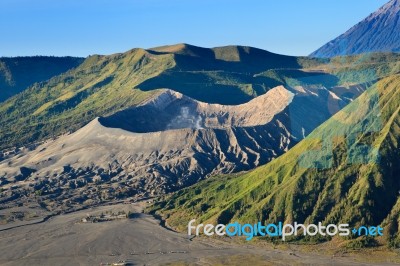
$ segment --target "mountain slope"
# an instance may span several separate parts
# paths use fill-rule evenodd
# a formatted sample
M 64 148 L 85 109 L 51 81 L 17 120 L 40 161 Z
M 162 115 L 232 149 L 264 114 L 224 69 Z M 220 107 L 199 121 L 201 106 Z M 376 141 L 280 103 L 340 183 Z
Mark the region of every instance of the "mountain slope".
M 107 56 L 90 56 L 78 67 L 46 82 L 35 85 L 16 96 L 0 104 L 0 149 L 10 148 L 55 137 L 68 132 L 73 132 L 88 123 L 96 117 L 110 115 L 116 112 L 139 104 L 153 97 L 158 89 L 167 88 L 207 103 L 216 103 L 228 105 L 245 103 L 279 85 L 292 86 L 301 85 L 330 88 L 336 86 L 365 83 L 398 71 L 400 67 L 398 56 L 393 54 L 371 56 L 367 58 L 350 57 L 327 60 L 283 56 L 248 47 L 233 46 L 209 49 L 186 45 L 177 45 L 161 48 L 156 48 L 148 50 L 134 49 L 124 53 Z
M 0 183 L 5 192 L 0 198 L 3 202 L 12 195 L 28 195 L 38 190 L 45 195 L 58 193 L 52 196 L 53 200 L 77 194 L 82 190 L 95 184 L 129 190 L 132 196 L 138 198 L 163 194 L 191 185 L 211 175 L 249 170 L 268 162 L 284 153 L 312 130 L 331 116 L 337 109 L 331 107 L 343 106 L 351 102 L 349 95 L 356 97 L 366 89 L 362 86 L 336 87 L 331 89 L 302 86 L 288 89 L 279 86 L 244 104 L 231 106 L 200 102 L 170 90 L 162 90 L 154 97 L 138 106 L 125 109 L 106 117 L 97 118 L 76 132 L 45 143 L 32 150 L 24 149 L 15 153 L 11 152 L 4 153 L 0 162 Z M 86 197 L 98 201 L 97 195 L 86 191 Z M 109 193 L 109 197 L 114 197 L 115 193 Z M 59 207 L 66 208 L 62 202 Z M 337 95 L 347 95 L 341 98 Z
M 305 64 L 316 64 L 320 61 L 304 58 L 288 57 L 276 55 L 263 51 L 256 50 L 255 56 L 262 52 L 265 56 L 250 64 L 239 61 L 229 61 L 217 59 L 212 50 L 186 45 L 171 52 L 138 49 L 134 49 L 125 53 L 106 56 L 91 56 L 75 69 L 43 83 L 37 84 L 0 105 L 0 149 L 18 146 L 60 135 L 69 131 L 75 131 L 98 116 L 110 115 L 115 112 L 138 104 L 154 95 L 156 89 L 169 88 L 199 100 L 212 103 L 231 104 L 244 103 L 278 85 L 277 81 L 264 77 L 252 77 L 260 69 L 267 70 L 275 65 L 267 56 L 278 62 L 276 67 L 300 68 L 299 60 Z M 205 50 L 213 56 L 200 55 L 202 56 L 186 55 L 181 49 L 190 49 L 195 50 Z M 220 53 L 225 55 L 220 57 L 227 59 L 231 53 L 229 47 L 225 53 L 225 48 L 219 48 Z
M 0 58 L 0 103 L 38 82 L 42 82 L 76 67 L 83 62 L 84 58 L 66 57 L 48 57 L 39 56 L 35 57 L 26 57 Z
M 378 10 L 337 38 L 326 44 L 311 54 L 310 56 L 317 57 L 332 57 L 342 55 L 349 55 L 374 52 L 400 52 L 400 0 L 391 0 Z
M 352 226 L 357 225 L 383 225 L 385 229 L 385 236 L 382 242 L 396 245 L 400 243 L 398 237 L 400 226 L 399 208 L 400 170 L 398 163 L 400 159 L 400 89 L 400 75 L 395 75 L 381 81 L 318 128 L 306 138 L 284 155 L 268 164 L 247 173 L 212 178 L 176 193 L 155 205 L 152 210 L 163 215 L 171 226 L 184 230 L 189 220 L 196 218 L 200 221 L 227 223 L 234 221 L 252 223 L 257 221 L 299 223 L 348 223 Z
M 51 209 L 69 209 L 83 205 L 89 206 L 112 199 L 132 196 L 138 198 L 170 192 L 192 184 L 210 175 L 248 170 L 272 160 L 285 152 L 334 114 L 356 98 L 377 80 L 400 71 L 399 56 L 395 54 L 375 54 L 368 56 L 341 57 L 328 60 L 286 57 L 247 47 L 228 47 L 209 49 L 185 45 L 179 45 L 149 50 L 135 49 L 122 54 L 89 57 L 76 69 L 30 88 L 0 105 L 0 139 L 2 148 L 47 139 L 45 143 L 6 150 L 0 153 L 0 180 L 2 187 L 0 202 L 10 204 L 21 204 L 25 199 L 40 201 Z M 261 62 L 245 63 L 236 60 L 257 60 Z M 77 132 L 59 137 L 68 130 Z M 279 62 L 268 61 L 271 57 Z
M 150 97 L 152 93 L 148 93 L 134 89 L 135 85 L 150 77 L 157 75 L 166 68 L 174 67 L 174 63 L 171 55 L 159 55 L 156 60 L 151 60 L 149 55 L 145 50 L 135 49 L 123 54 L 118 54 L 110 56 L 92 56 L 86 59 L 80 66 L 73 70 L 51 79 L 48 82 L 37 84 L 6 101 L 0 105 L 0 119 L 1 123 L 0 132 L 1 139 L 0 146 L 2 148 L 25 144 L 59 135 L 71 131 L 77 130 L 97 116 L 114 112 L 124 107 L 132 106 Z

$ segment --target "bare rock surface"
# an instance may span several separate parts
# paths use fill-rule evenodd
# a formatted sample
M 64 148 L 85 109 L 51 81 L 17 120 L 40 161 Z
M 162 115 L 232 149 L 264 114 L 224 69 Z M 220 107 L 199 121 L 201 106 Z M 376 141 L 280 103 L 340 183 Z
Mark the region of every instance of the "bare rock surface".
M 138 106 L 120 111 L 108 117 L 98 117 L 76 132 L 42 144 L 34 149 L 22 149 L 18 152 L 4 157 L 0 164 L 0 183 L 3 187 L 0 202 L 5 204 L 19 198 L 38 196 L 48 201 L 52 210 L 56 206 L 74 204 L 95 204 L 111 198 L 122 198 L 135 195 L 140 198 L 167 193 L 192 184 L 211 175 L 231 173 L 249 170 L 272 160 L 285 152 L 350 101 L 364 90 L 363 86 L 339 87 L 330 89 L 301 87 L 289 88 L 279 86 L 245 104 L 228 106 L 200 102 L 170 90 L 163 90 L 154 98 Z

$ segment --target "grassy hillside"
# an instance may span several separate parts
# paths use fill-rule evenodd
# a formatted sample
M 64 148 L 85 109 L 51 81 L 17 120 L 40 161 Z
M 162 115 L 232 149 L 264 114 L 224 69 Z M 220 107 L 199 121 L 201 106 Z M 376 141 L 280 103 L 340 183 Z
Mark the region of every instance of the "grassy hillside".
M 45 139 L 78 129 L 97 116 L 109 115 L 119 110 L 136 105 L 152 97 L 160 88 L 168 88 L 182 93 L 195 99 L 210 103 L 231 104 L 244 103 L 278 85 L 289 85 L 304 84 L 334 86 L 344 83 L 357 83 L 360 65 L 365 65 L 366 71 L 362 73 L 363 81 L 371 81 L 377 78 L 375 69 L 382 68 L 381 77 L 398 70 L 398 56 L 391 54 L 368 59 L 353 57 L 333 61 L 300 57 L 282 56 L 251 47 L 230 46 L 210 49 L 183 44 L 179 45 L 162 47 L 147 50 L 134 49 L 124 53 L 107 56 L 90 56 L 78 67 L 44 82 L 35 84 L 30 88 L 0 104 L 0 150 Z
M 111 56 L 93 56 L 88 58 L 77 68 L 43 83 L 38 83 L 0 105 L 0 119 L 1 123 L 0 132 L 1 139 L 0 147 L 4 147 L 22 144 L 58 135 L 65 132 L 76 130 L 97 116 L 113 112 L 122 108 L 136 104 L 151 96 L 151 93 L 147 93 L 134 89 L 135 85 L 139 83 L 145 78 L 157 75 L 165 69 L 175 65 L 170 55 L 161 56 L 156 60 L 151 60 L 144 50 L 136 49 L 124 54 L 119 54 Z
M 136 105 L 152 97 L 158 88 L 170 88 L 183 93 L 194 98 L 209 102 L 236 104 L 245 102 L 257 95 L 264 93 L 278 83 L 265 78 L 252 78 L 254 71 L 261 67 L 266 70 L 274 65 L 300 68 L 298 58 L 275 55 L 258 49 L 255 54 L 246 47 L 243 57 L 246 62 L 236 61 L 229 61 L 229 57 L 235 57 L 234 50 L 219 48 L 219 60 L 212 50 L 208 49 L 185 45 L 180 45 L 167 48 L 173 52 L 157 49 L 147 51 L 142 49 L 134 49 L 125 53 L 106 56 L 92 56 L 88 58 L 78 67 L 46 82 L 36 84 L 14 97 L 0 104 L 0 148 L 2 149 L 48 138 L 70 131 L 76 130 L 97 116 L 104 116 L 125 108 Z M 255 63 L 248 64 L 246 60 L 254 59 L 261 53 L 265 54 L 263 58 L 259 58 Z M 269 64 L 264 62 L 270 56 Z M 199 54 L 198 50 L 205 54 Z
M 24 57 L 4 58 L 0 58 L 0 102 L 1 102 L 17 94 L 37 82 L 42 82 L 76 67 L 84 61 L 84 58 L 66 57 L 51 57 L 38 56 L 34 57 Z
M 155 204 L 151 210 L 163 216 L 171 226 L 184 231 L 189 220 L 196 218 L 198 222 L 226 223 L 237 221 L 252 223 L 258 221 L 312 223 L 348 223 L 352 225 L 383 225 L 385 229 L 385 237 L 381 241 L 394 246 L 399 245 L 400 213 L 400 169 L 398 163 L 400 159 L 400 89 L 400 75 L 394 75 L 378 82 L 356 100 L 318 128 L 305 139 L 284 155 L 268 164 L 249 172 L 235 175 L 213 177 L 174 194 Z

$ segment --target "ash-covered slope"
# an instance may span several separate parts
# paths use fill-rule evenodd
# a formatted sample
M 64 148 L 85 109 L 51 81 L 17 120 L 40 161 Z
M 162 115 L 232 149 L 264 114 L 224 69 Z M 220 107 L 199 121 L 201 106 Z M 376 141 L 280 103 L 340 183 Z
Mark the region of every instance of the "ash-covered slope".
M 400 52 L 400 0 L 391 0 L 381 8 L 353 27 L 345 33 L 321 47 L 310 55 L 314 57 L 331 57 L 343 55 L 349 55 L 373 52 Z
M 165 90 L 155 98 L 140 106 L 118 112 L 111 116 L 99 119 L 104 126 L 121 128 L 132 132 L 143 133 L 187 128 L 198 129 L 206 129 L 210 128 L 219 129 L 224 129 L 230 127 L 247 127 L 263 125 L 272 120 L 273 116 L 285 109 L 292 102 L 293 94 L 282 86 L 279 86 L 266 93 L 244 104 L 231 106 L 227 105 L 211 104 L 197 101 L 191 98 L 170 90 Z
M 283 84 L 274 79 L 255 75 L 270 69 L 300 69 L 312 65 L 320 64 L 322 60 L 278 55 L 254 48 L 235 46 L 208 49 L 185 44 L 147 50 L 138 48 L 122 53 L 105 56 L 94 55 L 87 58 L 76 68 L 30 88 L 0 104 L 0 149 L 11 148 L 43 140 L 77 130 L 95 118 L 101 116 L 107 116 L 123 109 L 138 105 L 154 96 L 156 90 L 168 88 L 204 102 L 226 104 L 241 104 L 267 92 L 271 88 Z M 0 88 L 1 84 L 2 67 L 0 61 Z
M 209 175 L 249 170 L 266 163 L 282 154 L 336 112 L 338 106 L 346 105 L 351 99 L 337 95 L 352 95 L 356 97 L 364 91 L 363 86 L 337 87 L 331 89 L 299 87 L 292 89 L 279 86 L 245 104 L 234 106 L 203 103 L 169 90 L 163 90 L 158 95 L 141 105 L 118 112 L 111 116 L 97 118 L 81 129 L 72 134 L 48 142 L 31 151 L 22 151 L 13 156 L 4 154 L 4 159 L 0 164 L 0 180 L 4 191 L 2 198 L 6 201 L 11 197 L 35 192 L 53 197 L 59 200 L 76 196 L 80 188 L 90 187 L 94 183 L 103 185 L 109 189 L 118 187 L 118 191 L 125 191 L 122 195 L 133 195 L 140 197 L 168 192 L 193 184 Z M 91 194 L 91 190 L 87 189 L 87 200 L 99 201 L 98 195 Z M 113 190 L 110 197 L 115 197 L 117 192 Z M 8 191 L 11 186 L 16 189 Z
M 359 247 L 371 245 L 386 244 L 392 247 L 400 247 L 400 200 L 399 196 L 400 186 L 400 89 L 400 75 L 394 75 L 380 81 L 365 92 L 361 96 L 319 127 L 292 149 L 279 158 L 248 173 L 215 177 L 174 194 L 155 205 L 153 211 L 157 211 L 165 217 L 169 225 L 185 230 L 189 220 L 197 218 L 197 222 L 224 223 L 235 221 L 252 224 L 258 221 L 294 223 L 310 223 L 334 224 L 347 223 L 351 226 L 370 226 L 381 225 L 384 229 L 384 237 L 357 239 L 348 244 Z M 336 239 L 333 244 L 346 244 L 352 238 Z M 328 236 L 318 240 L 331 240 Z
M 34 85 L 15 96 L 0 104 L 0 150 L 18 147 L 56 137 L 66 133 L 76 131 L 95 118 L 107 116 L 124 109 L 139 105 L 156 95 L 159 89 L 171 89 L 203 102 L 230 105 L 243 104 L 279 85 L 290 87 L 303 84 L 329 88 L 349 84 L 365 83 L 387 75 L 400 67 L 396 64 L 398 56 L 392 55 L 378 55 L 362 60 L 355 57 L 338 60 L 317 59 L 279 55 L 251 47 L 233 46 L 211 48 L 203 48 L 185 44 L 176 45 L 146 50 L 142 49 L 133 49 L 124 53 L 102 56 L 95 55 L 86 58 L 84 62 L 74 69 L 45 82 Z

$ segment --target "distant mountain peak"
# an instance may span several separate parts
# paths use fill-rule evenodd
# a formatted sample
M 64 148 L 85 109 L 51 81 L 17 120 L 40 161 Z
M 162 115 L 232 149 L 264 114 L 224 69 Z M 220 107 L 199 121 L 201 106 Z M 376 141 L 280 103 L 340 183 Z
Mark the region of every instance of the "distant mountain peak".
M 310 55 L 316 57 L 331 57 L 343 55 L 350 55 L 374 52 L 400 52 L 400 0 L 392 0 L 387 3 L 363 20 L 354 26 L 345 33 L 321 47 Z
M 372 13 L 367 19 L 369 19 L 377 17 L 384 15 L 385 16 L 389 16 L 398 15 L 400 11 L 400 0 L 393 0 L 387 3 L 376 11 L 377 12 Z

